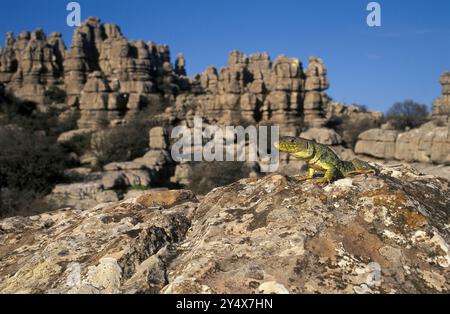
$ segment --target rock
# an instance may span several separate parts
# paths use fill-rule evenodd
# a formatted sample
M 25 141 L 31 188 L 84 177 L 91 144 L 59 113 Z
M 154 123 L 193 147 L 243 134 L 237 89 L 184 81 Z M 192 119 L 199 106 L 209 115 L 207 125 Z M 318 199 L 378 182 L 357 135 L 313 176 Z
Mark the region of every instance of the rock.
M 99 129 L 130 123 L 145 116 L 145 120 L 159 121 L 153 125 L 170 126 L 177 124 L 190 124 L 190 119 L 197 114 L 207 122 L 225 125 L 249 124 L 280 125 L 282 132 L 298 134 L 309 127 L 322 128 L 327 122 L 326 109 L 330 99 L 325 93 L 329 86 L 325 64 L 320 58 L 310 57 L 307 69 L 303 70 L 303 63 L 298 59 L 281 55 L 272 62 L 268 53 L 258 53 L 248 56 L 238 51 L 231 51 L 226 66 L 219 70 L 210 66 L 203 72 L 191 78 L 186 77 L 186 60 L 180 53 L 172 65 L 169 46 L 148 42 L 127 40 L 118 25 L 101 23 L 100 18 L 90 17 L 74 31 L 70 47 L 66 50 L 60 33 L 52 33 L 48 39 L 42 30 L 21 33 L 16 39 L 11 33 L 7 35 L 6 46 L 0 53 L 0 82 L 5 83 L 6 88 L 19 96 L 36 100 L 40 103 L 47 88 L 55 85 L 67 92 L 67 106 L 80 110 L 80 118 L 77 123 L 80 129 Z M 166 145 L 154 138 L 154 149 L 165 149 Z
M 307 132 L 302 132 L 300 136 L 306 139 L 314 140 L 319 143 L 327 145 L 340 145 L 342 142 L 340 135 L 336 133 L 337 132 L 332 129 L 322 128 L 311 128 L 306 131 Z
M 440 82 L 442 86 L 442 96 L 435 100 L 433 104 L 432 117 L 445 123 L 448 123 L 448 118 L 450 114 L 450 72 L 446 70 L 440 77 Z
M 50 194 L 45 197 L 45 198 L 54 209 L 58 208 L 69 207 L 84 210 L 92 207 L 99 203 L 118 202 L 118 195 L 112 191 L 105 191 L 100 181 L 90 181 L 90 182 L 82 183 L 64 184 L 56 185 Z
M 320 58 L 314 57 L 310 57 L 308 68 L 306 72 L 305 91 L 306 91 L 304 103 L 304 112 L 305 120 L 310 127 L 317 127 L 319 128 L 325 125 L 326 121 L 324 115 L 324 107 L 327 100 L 323 92 L 325 90 L 329 88 L 329 83 L 326 77 L 327 71 L 323 62 Z
M 169 142 L 167 132 L 163 127 L 155 127 L 150 130 L 150 133 L 149 137 L 150 141 L 149 145 L 150 149 L 155 150 L 167 150 L 169 145 Z
M 171 246 L 181 240 L 189 227 L 189 222 L 182 209 L 163 212 L 157 209 L 149 209 L 140 204 L 122 202 L 111 205 L 104 205 L 85 211 L 63 210 L 29 218 L 17 217 L 0 221 L 1 236 L 0 292 L 5 293 L 86 293 L 90 294 L 107 293 L 131 293 L 154 292 L 166 284 L 166 266 L 168 262 L 169 254 L 164 252 L 170 250 Z M 19 256 L 28 257 L 20 262 L 14 259 Z
M 378 166 L 380 175 L 362 175 L 337 181 L 325 187 L 316 186 L 312 181 L 300 182 L 292 177 L 274 174 L 261 178 L 248 178 L 212 191 L 198 202 L 191 191 L 154 191 L 126 201 L 99 205 L 87 210 L 60 210 L 31 217 L 16 217 L 0 220 L 0 293 L 260 293 L 449 293 L 450 289 L 448 278 L 450 264 L 449 241 L 449 182 L 404 166 L 388 167 Z
M 141 196 L 136 199 L 136 203 L 140 204 L 147 207 L 161 206 L 167 208 L 186 202 L 198 202 L 195 196 L 191 191 L 187 190 L 177 190 L 173 191 L 159 191 L 147 193 L 145 195 Z
M 356 145 L 355 149 L 355 153 L 362 154 L 384 159 L 394 159 L 410 162 L 424 162 L 441 164 L 446 165 L 450 164 L 450 135 L 448 127 L 438 127 L 433 122 L 423 125 L 422 127 L 401 133 L 399 131 L 386 129 L 371 129 L 359 135 L 359 140 Z
M 375 129 L 371 129 L 364 132 L 359 135 L 359 139 L 355 147 L 355 153 L 359 154 L 363 154 L 371 156 L 378 158 L 387 159 L 394 159 L 396 152 L 396 142 L 399 132 L 395 130 Z
M 95 131 L 92 129 L 76 129 L 78 130 L 73 130 L 66 132 L 63 133 L 58 137 L 57 142 L 61 144 L 68 143 L 69 143 L 75 139 L 81 137 L 88 137 Z
M 300 183 L 288 177 L 277 175 L 270 175 L 259 180 L 245 179 L 229 186 L 216 189 L 204 198 L 196 211 L 192 226 L 181 246 L 184 250 L 172 263 L 169 273 L 169 283 L 166 292 L 175 293 L 197 292 L 207 290 L 213 293 L 402 293 L 433 293 L 450 290 L 450 285 L 442 279 L 448 276 L 449 254 L 448 250 L 449 232 L 445 226 L 449 223 L 449 206 L 448 181 L 422 175 L 413 170 L 400 168 L 381 168 L 381 176 L 361 176 L 335 182 L 324 189 L 316 187 L 311 183 Z
M 0 81 L 7 84 L 8 89 L 13 90 L 17 97 L 40 103 L 44 102 L 44 94 L 46 87 L 56 85 L 60 86 L 62 82 L 63 69 L 62 65 L 64 56 L 65 47 L 60 33 L 54 33 L 48 38 L 42 29 L 37 29 L 32 32 L 22 32 L 16 39 L 12 33 L 7 34 L 6 47 L 0 50 Z

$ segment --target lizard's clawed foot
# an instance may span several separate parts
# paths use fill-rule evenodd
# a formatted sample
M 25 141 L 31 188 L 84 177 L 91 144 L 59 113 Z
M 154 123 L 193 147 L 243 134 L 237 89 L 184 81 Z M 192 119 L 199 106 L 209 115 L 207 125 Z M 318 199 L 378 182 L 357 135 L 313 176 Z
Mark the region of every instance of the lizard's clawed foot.
M 317 179 L 314 183 L 318 185 L 324 186 L 330 183 L 330 180 L 326 178 L 321 178 Z

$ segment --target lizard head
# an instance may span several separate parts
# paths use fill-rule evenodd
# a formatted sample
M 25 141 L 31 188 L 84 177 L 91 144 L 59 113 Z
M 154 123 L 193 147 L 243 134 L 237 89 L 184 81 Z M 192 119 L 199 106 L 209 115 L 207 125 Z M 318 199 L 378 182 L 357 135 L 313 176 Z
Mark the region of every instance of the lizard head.
M 312 142 L 311 141 L 301 138 L 286 136 L 284 136 L 280 138 L 279 142 L 275 143 L 274 146 L 280 150 L 278 151 L 285 152 L 290 154 L 305 155 L 309 155 L 311 150 L 313 150 L 313 148 L 310 142 Z

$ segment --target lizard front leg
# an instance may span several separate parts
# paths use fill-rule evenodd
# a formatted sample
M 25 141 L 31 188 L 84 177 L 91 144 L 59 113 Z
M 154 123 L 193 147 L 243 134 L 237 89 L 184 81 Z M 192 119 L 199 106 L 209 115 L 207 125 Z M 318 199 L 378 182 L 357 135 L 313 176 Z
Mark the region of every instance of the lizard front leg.
M 304 181 L 309 180 L 314 178 L 315 171 L 316 170 L 311 167 L 309 167 L 308 171 L 308 175 L 306 176 L 301 177 L 297 178 L 295 178 L 299 181 Z
M 321 178 L 317 180 L 316 181 L 315 183 L 319 185 L 324 185 L 332 182 L 336 174 L 336 168 L 332 167 L 331 167 L 326 170 L 324 177 Z

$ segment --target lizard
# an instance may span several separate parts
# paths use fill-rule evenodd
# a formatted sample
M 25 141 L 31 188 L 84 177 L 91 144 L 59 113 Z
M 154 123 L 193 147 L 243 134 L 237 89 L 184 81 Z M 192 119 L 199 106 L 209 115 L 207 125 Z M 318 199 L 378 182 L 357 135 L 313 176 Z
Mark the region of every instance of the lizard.
M 302 138 L 288 136 L 284 136 L 277 142 L 274 145 L 279 151 L 287 153 L 308 163 L 309 166 L 308 175 L 304 177 L 298 178 L 298 180 L 303 181 L 313 179 L 316 171 L 320 171 L 325 172 L 324 176 L 316 181 L 317 184 L 325 184 L 330 183 L 337 178 L 350 177 L 360 174 L 377 173 L 376 169 L 368 163 L 359 159 L 354 159 L 350 161 L 341 160 L 333 150 L 326 145 L 321 144 L 314 141 Z

